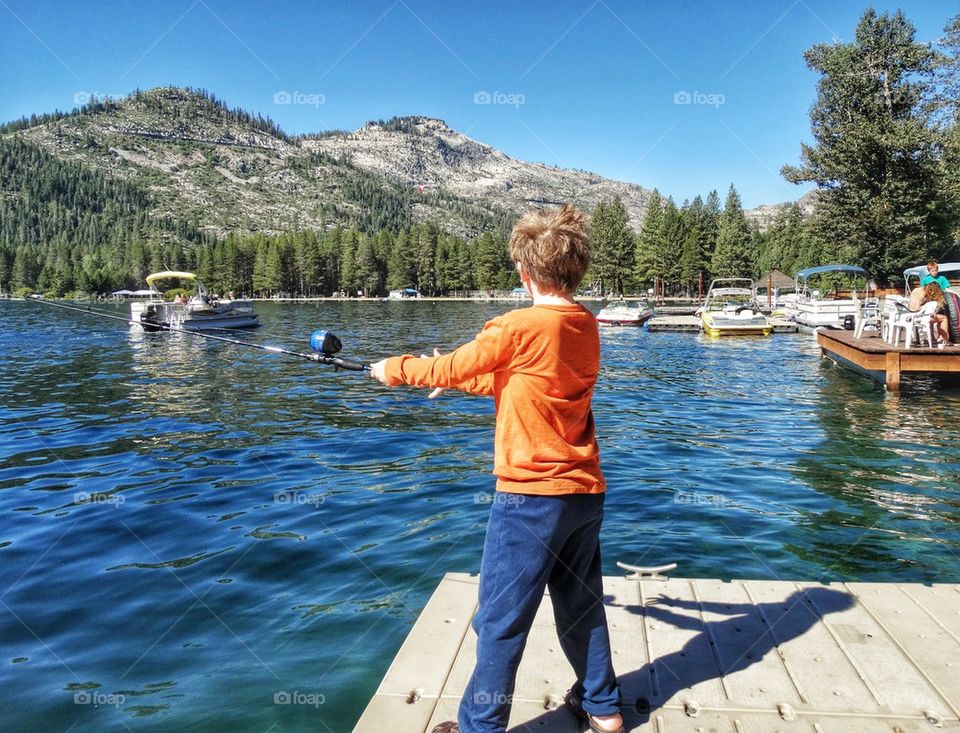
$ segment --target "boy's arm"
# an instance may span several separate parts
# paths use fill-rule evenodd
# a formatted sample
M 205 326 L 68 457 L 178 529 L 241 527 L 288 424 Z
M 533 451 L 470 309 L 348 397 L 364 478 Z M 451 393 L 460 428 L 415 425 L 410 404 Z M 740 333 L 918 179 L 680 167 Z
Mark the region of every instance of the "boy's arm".
M 497 318 L 486 324 L 480 334 L 471 342 L 446 355 L 427 358 L 418 358 L 408 355 L 390 358 L 373 365 L 370 376 L 390 386 L 405 384 L 420 387 L 431 387 L 456 388 L 476 394 L 489 395 L 493 393 L 493 372 L 507 363 L 513 351 L 513 338 L 511 332 Z

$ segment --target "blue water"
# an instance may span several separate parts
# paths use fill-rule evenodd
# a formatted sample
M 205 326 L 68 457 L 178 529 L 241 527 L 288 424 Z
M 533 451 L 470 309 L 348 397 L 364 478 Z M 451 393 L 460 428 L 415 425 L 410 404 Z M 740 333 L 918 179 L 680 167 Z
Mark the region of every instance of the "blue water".
M 364 376 L 177 334 L 130 334 L 122 324 L 21 302 L 2 302 L 0 340 L 0 646 L 0 730 L 350 731 L 440 577 L 447 571 L 478 571 L 491 480 L 492 404 L 484 399 L 448 393 L 430 402 L 424 392 L 380 387 Z M 603 364 L 594 405 L 609 492 L 603 541 L 606 573 L 616 574 L 615 560 L 646 564 L 680 562 L 676 576 L 960 582 L 960 427 L 960 392 L 922 381 L 897 395 L 820 360 L 808 335 L 725 341 L 624 329 L 603 332 Z M 304 346 L 311 329 L 325 326 L 342 336 L 346 355 L 361 359 L 455 347 L 507 306 L 497 303 L 347 303 L 259 305 L 265 326 L 247 337 L 258 342 Z

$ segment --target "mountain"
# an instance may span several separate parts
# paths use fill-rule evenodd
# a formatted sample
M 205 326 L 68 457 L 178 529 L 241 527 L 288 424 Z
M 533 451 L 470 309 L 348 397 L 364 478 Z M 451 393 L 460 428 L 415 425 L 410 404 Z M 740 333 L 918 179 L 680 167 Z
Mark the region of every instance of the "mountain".
M 535 204 L 570 200 L 588 210 L 604 199 L 620 196 L 630 214 L 632 227 L 638 228 L 650 192 L 640 186 L 610 180 L 591 173 L 520 161 L 449 128 L 443 121 L 424 117 L 409 117 L 370 123 L 355 132 L 336 132 L 293 138 L 268 119 L 229 107 L 206 91 L 169 87 L 136 92 L 123 99 L 92 102 L 73 112 L 32 117 L 0 127 L 0 135 L 32 143 L 58 159 L 86 165 L 110 177 L 143 185 L 151 195 L 155 216 L 184 218 L 206 233 L 220 236 L 237 229 L 271 234 L 296 229 L 323 229 L 340 224 L 366 229 L 403 228 L 420 221 L 435 220 L 453 233 L 471 237 L 485 230 L 507 227 L 514 216 Z
M 795 203 L 799 205 L 804 217 L 811 215 L 815 207 L 818 192 L 814 189 L 804 194 L 795 202 L 787 202 L 776 204 L 765 204 L 743 212 L 749 222 L 757 224 L 761 232 L 766 232 L 769 228 L 778 214 Z
M 619 197 L 625 205 L 632 225 L 639 228 L 651 191 L 634 184 L 611 180 L 592 173 L 560 168 L 517 160 L 490 146 L 476 141 L 452 129 L 442 120 L 419 116 L 412 116 L 368 123 L 355 132 L 333 133 L 303 140 L 302 147 L 348 160 L 361 169 L 411 187 L 428 191 L 445 191 L 468 200 L 502 208 L 516 214 L 538 204 L 570 201 L 587 210 L 593 209 L 601 201 Z

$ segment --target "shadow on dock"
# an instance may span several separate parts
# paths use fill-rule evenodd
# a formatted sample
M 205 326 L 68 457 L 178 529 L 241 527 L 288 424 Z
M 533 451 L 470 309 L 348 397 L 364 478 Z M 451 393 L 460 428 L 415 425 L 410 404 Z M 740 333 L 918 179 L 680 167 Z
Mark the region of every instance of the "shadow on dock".
M 827 615 L 844 611 L 854 606 L 857 600 L 849 593 L 826 587 L 814 587 L 796 591 L 780 602 L 731 604 L 716 602 L 686 600 L 662 594 L 654 598 L 645 606 L 616 604 L 610 595 L 603 599 L 608 607 L 619 607 L 645 618 L 644 625 L 655 622 L 698 633 L 677 651 L 655 658 L 639 669 L 619 676 L 623 698 L 623 717 L 628 731 L 649 721 L 652 714 L 682 691 L 712 679 L 723 681 L 724 677 L 752 666 L 782 644 L 803 635 Z M 511 733 L 534 730 L 563 730 L 562 723 L 573 715 L 562 706 L 510 729 Z M 696 717 L 698 704 L 692 699 L 685 702 L 689 715 Z M 703 613 L 728 616 L 723 621 L 702 621 Z M 671 608 L 697 612 L 699 617 L 678 614 Z

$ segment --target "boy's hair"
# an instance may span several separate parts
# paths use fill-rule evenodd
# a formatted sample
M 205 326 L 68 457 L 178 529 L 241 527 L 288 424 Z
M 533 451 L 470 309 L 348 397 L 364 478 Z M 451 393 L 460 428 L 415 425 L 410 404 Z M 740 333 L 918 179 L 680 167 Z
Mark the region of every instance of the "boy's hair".
M 932 260 L 928 261 L 927 266 L 928 269 L 932 267 L 938 267 L 938 262 L 935 260 Z
M 586 272 L 589 262 L 590 248 L 585 215 L 570 204 L 565 204 L 557 211 L 541 210 L 525 214 L 514 226 L 509 243 L 509 253 L 512 260 L 521 264 L 524 270 L 537 285 L 548 292 L 572 293 L 579 284 Z

